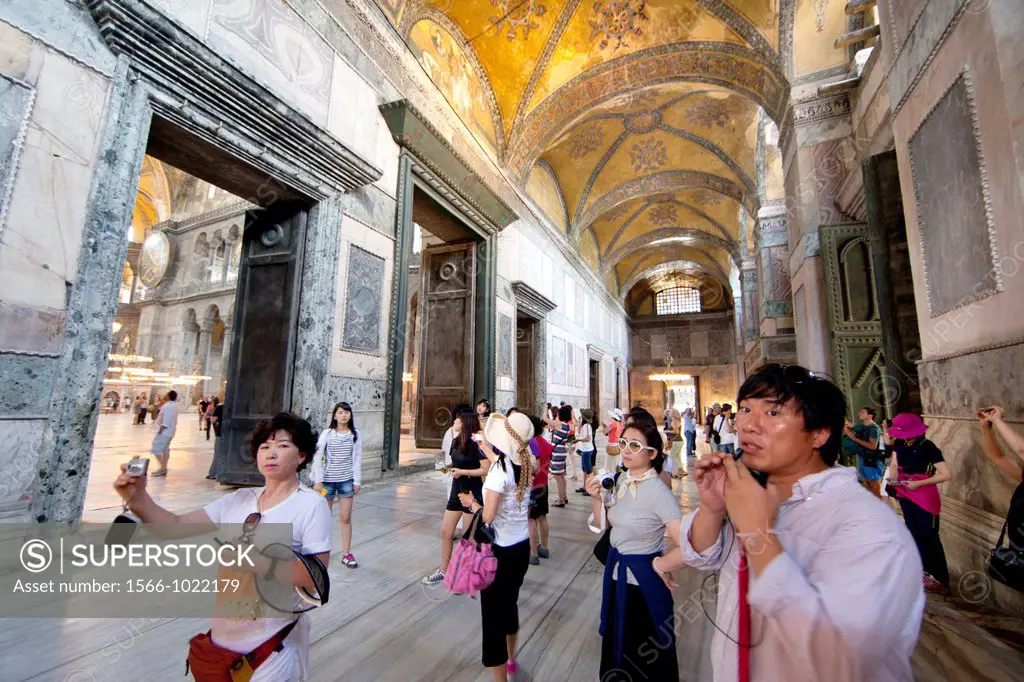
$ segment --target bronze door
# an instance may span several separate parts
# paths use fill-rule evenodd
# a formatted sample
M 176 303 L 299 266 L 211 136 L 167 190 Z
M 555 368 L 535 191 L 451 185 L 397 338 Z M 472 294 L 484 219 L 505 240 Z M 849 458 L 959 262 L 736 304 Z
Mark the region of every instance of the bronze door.
M 535 351 L 535 332 L 537 324 L 535 320 L 520 317 L 517 321 L 517 362 L 516 367 L 517 379 L 516 383 L 517 395 L 516 404 L 522 409 L 533 415 L 539 406 L 533 404 L 536 400 L 535 369 L 536 358 Z
M 415 432 L 417 448 L 439 448 L 444 434 L 452 421 L 452 410 L 459 403 L 473 404 L 475 316 L 476 243 L 464 243 L 423 249 L 421 265 L 419 381 Z
M 589 360 L 590 394 L 590 403 L 589 407 L 594 410 L 599 417 L 599 422 L 603 422 L 605 418 L 602 414 L 600 399 L 600 361 Z
M 247 213 L 243 240 L 225 404 L 222 438 L 218 440 L 219 464 L 218 481 L 234 485 L 261 485 L 263 480 L 249 451 L 250 433 L 259 421 L 290 408 L 300 283 L 307 212 L 282 202 L 267 209 L 258 209 Z

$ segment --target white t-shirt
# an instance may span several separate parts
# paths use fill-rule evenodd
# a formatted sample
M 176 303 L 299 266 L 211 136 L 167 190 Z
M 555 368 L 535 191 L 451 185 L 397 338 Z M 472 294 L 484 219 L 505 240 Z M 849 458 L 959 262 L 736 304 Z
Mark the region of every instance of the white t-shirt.
M 593 430 L 590 424 L 583 424 L 576 433 L 577 445 L 577 450 L 583 452 L 591 452 L 595 450 L 595 446 L 593 440 Z M 590 437 L 590 441 L 585 442 L 581 439 Z
M 160 411 L 158 419 L 163 431 L 173 437 L 175 432 L 178 418 L 178 404 L 174 401 L 167 401 L 163 406 Z
M 714 429 L 719 432 L 721 439 L 721 444 L 737 444 L 737 433 L 729 431 L 729 426 L 727 425 L 725 415 L 719 415 L 715 418 Z
M 325 497 L 301 485 L 292 495 L 270 509 L 262 510 L 261 523 L 292 524 L 292 549 L 302 554 L 315 554 L 330 551 L 332 526 L 330 510 Z M 248 653 L 271 637 L 290 622 L 290 618 L 265 618 L 253 620 L 215 619 L 211 623 L 213 641 L 218 645 L 240 653 Z M 290 679 L 296 660 L 300 663 L 304 676 L 308 673 L 309 625 L 301 621 L 285 639 L 285 648 L 270 658 L 259 668 L 251 681 Z M 214 524 L 241 524 L 250 513 L 259 511 L 257 501 L 264 488 L 235 490 L 203 508 Z
M 529 538 L 528 526 L 529 490 L 524 496 L 521 502 L 517 499 L 517 483 L 512 465 L 506 458 L 504 471 L 500 462 L 495 462 L 490 468 L 484 481 L 483 487 L 484 491 L 492 491 L 503 495 L 496 516 L 492 524 L 496 535 L 495 544 L 504 547 L 515 545 Z

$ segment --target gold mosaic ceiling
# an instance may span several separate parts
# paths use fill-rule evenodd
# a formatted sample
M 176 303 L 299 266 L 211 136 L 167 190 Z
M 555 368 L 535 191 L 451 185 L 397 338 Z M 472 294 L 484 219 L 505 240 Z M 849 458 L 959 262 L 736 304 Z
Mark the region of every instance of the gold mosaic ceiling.
M 480 142 L 551 221 L 564 232 L 613 292 L 624 297 L 631 282 L 665 280 L 663 264 L 674 263 L 728 286 L 730 274 L 750 236 L 748 226 L 758 207 L 758 133 L 764 119 L 779 119 L 790 90 L 780 63 L 779 0 L 377 0 L 424 69 Z M 799 6 L 840 0 L 794 0 Z

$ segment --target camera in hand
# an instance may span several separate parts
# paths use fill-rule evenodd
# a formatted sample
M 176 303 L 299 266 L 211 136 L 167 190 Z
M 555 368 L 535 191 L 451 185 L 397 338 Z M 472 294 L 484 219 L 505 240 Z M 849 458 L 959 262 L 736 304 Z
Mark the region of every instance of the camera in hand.
M 131 477 L 142 477 L 147 475 L 148 469 L 149 459 L 136 457 L 129 461 L 129 462 L 126 466 L 125 474 Z
M 615 486 L 615 475 L 602 469 L 597 473 L 596 477 L 601 487 L 605 490 L 612 490 Z

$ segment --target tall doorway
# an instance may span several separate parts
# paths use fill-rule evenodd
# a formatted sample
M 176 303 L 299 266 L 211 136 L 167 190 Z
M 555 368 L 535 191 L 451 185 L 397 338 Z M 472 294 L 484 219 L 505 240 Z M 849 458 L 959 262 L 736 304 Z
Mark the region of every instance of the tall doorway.
M 589 391 L 590 406 L 596 413 L 600 414 L 601 410 L 601 405 L 600 398 L 601 394 L 600 377 L 600 361 L 592 359 L 589 362 Z
M 516 340 L 516 404 L 533 414 L 542 406 L 533 404 L 537 401 L 537 392 L 536 357 L 538 346 L 537 334 L 539 325 L 536 319 L 520 315 L 517 319 Z
M 460 405 L 472 405 L 476 402 L 478 314 L 483 293 L 479 277 L 481 269 L 478 259 L 480 237 L 418 186 L 413 195 L 411 250 L 406 269 L 407 287 L 404 327 L 405 335 L 401 366 L 395 366 L 402 378 L 401 409 L 393 413 L 400 415 L 398 466 L 433 464 L 439 456 L 443 436 L 453 422 L 455 408 Z

